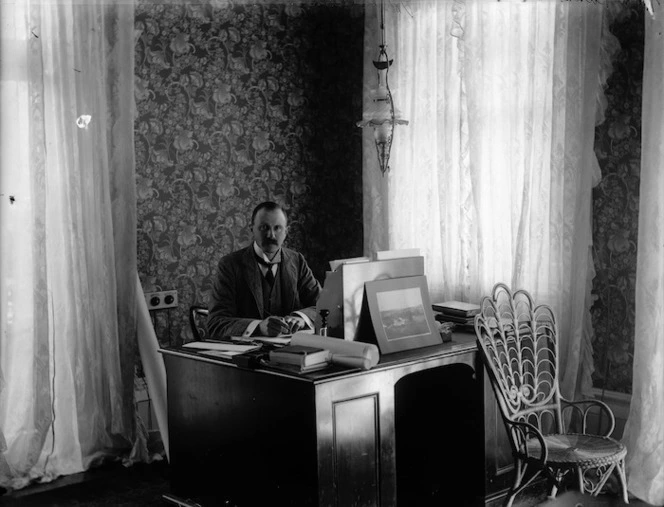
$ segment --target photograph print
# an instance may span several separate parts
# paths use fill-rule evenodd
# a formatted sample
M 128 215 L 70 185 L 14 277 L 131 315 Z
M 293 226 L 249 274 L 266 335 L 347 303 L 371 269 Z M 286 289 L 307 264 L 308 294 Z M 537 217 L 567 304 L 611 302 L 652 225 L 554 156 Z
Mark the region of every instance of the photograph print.
M 392 341 L 430 334 L 431 330 L 428 323 L 421 291 L 419 287 L 400 289 L 376 293 L 377 304 L 380 315 L 380 319 L 388 341 Z
M 429 298 L 426 277 L 422 275 L 376 280 L 365 283 L 366 300 L 376 341 L 382 354 L 386 354 L 429 346 L 442 344 L 442 339 L 438 333 Z

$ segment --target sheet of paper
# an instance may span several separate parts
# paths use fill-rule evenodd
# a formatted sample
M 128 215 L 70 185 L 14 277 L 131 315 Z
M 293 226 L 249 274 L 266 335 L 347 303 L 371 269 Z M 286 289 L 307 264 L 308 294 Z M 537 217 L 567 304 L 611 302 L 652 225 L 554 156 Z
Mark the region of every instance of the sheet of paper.
M 251 351 L 260 348 L 260 345 L 224 342 L 206 341 L 195 341 L 184 344 L 183 348 L 202 350 L 207 350 L 242 353 Z
M 416 248 L 411 249 L 392 250 L 384 251 L 380 251 L 376 252 L 376 261 L 409 257 L 413 257 L 420 256 L 420 249 Z
M 371 260 L 369 257 L 354 257 L 356 258 L 338 259 L 329 261 L 330 269 L 331 271 L 335 271 L 340 266 L 344 264 L 350 264 L 368 262 Z
M 241 351 L 233 351 L 211 350 L 204 350 L 200 352 L 202 352 L 207 355 L 224 358 L 231 359 L 233 356 L 244 353 Z

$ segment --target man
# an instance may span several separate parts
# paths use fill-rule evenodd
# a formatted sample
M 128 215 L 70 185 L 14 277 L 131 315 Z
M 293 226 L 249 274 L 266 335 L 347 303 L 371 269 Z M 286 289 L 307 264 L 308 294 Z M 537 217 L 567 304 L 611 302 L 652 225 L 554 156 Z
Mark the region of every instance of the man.
M 304 329 L 312 329 L 315 316 L 315 307 L 321 288 L 304 258 L 300 253 L 282 246 L 288 231 L 286 214 L 279 204 L 267 201 L 260 204 L 253 210 L 251 222 L 254 241 L 250 246 L 227 255 L 220 260 L 211 298 L 207 325 L 210 337 L 214 339 L 230 336 L 275 336 L 292 333 Z

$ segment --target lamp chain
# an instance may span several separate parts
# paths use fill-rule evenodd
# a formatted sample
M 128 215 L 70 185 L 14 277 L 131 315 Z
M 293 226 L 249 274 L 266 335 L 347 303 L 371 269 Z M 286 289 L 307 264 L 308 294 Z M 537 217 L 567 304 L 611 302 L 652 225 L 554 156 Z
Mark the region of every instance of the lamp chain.
M 384 24 L 385 10 L 384 1 L 381 1 L 381 12 L 380 10 L 381 18 L 380 26 L 381 30 L 381 47 L 385 47 L 385 29 Z

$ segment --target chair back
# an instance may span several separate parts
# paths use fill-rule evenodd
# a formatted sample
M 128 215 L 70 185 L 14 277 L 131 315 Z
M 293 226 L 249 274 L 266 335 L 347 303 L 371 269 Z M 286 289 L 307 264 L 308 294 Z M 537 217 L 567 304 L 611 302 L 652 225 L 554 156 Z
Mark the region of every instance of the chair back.
M 189 317 L 191 328 L 194 340 L 198 341 L 207 339 L 208 335 L 206 323 L 208 315 L 208 309 L 205 307 L 197 305 L 190 306 Z
M 482 299 L 480 312 L 475 319 L 475 328 L 478 346 L 492 384 L 503 418 L 513 422 L 523 422 L 532 424 L 544 434 L 562 431 L 561 408 L 558 375 L 558 333 L 553 311 L 546 305 L 535 306 L 532 297 L 524 290 L 511 291 L 505 284 L 499 283 L 494 287 L 491 295 Z

